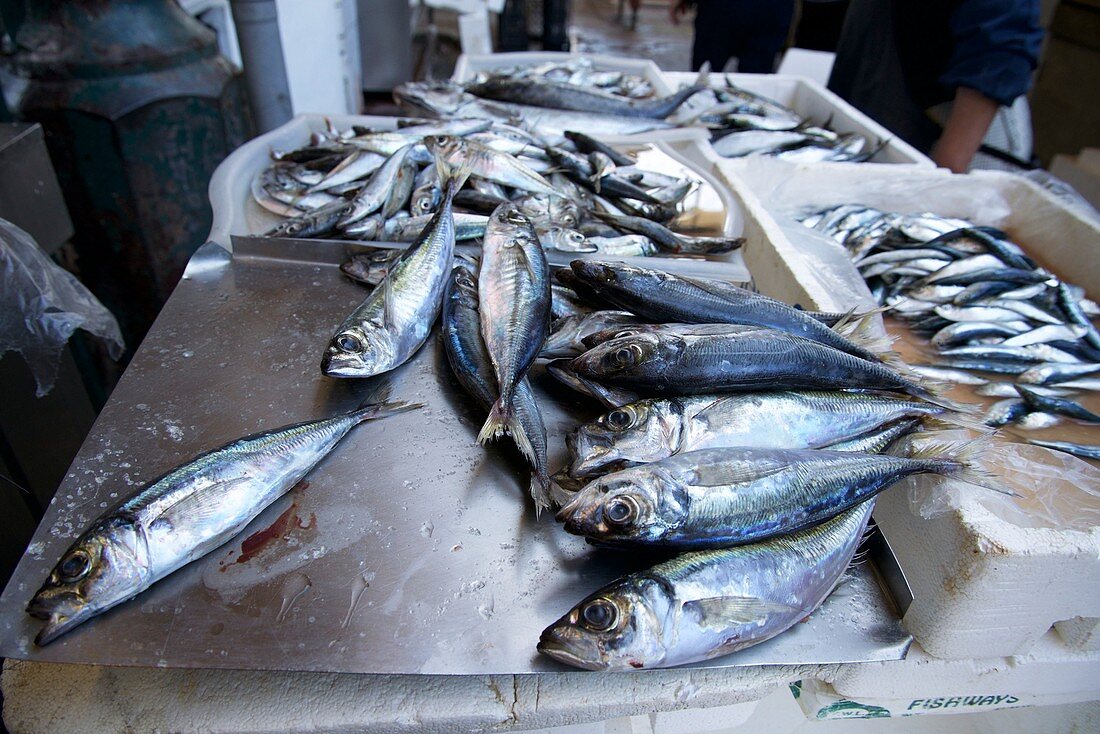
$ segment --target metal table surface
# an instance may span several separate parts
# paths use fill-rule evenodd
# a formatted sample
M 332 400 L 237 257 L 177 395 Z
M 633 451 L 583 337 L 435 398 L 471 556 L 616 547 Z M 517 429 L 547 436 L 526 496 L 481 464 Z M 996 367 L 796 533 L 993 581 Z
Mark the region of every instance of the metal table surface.
M 453 380 L 436 337 L 409 363 L 383 379 L 329 380 L 318 372 L 319 356 L 333 329 L 364 295 L 360 287 L 339 275 L 342 247 L 243 243 L 233 257 L 213 243 L 198 251 L 87 439 L 0 601 L 0 656 L 45 661 L 122 665 L 375 673 L 489 674 L 559 671 L 567 668 L 534 652 L 540 630 L 613 576 L 649 565 L 653 558 L 591 548 L 545 516 L 537 520 L 526 492 L 529 473 L 514 451 L 479 447 L 474 440 L 483 416 Z M 22 609 L 70 542 L 102 511 L 167 469 L 238 436 L 353 408 L 383 380 L 388 380 L 394 398 L 426 402 L 426 408 L 357 427 L 306 479 L 229 543 L 42 649 L 31 642 L 40 624 Z M 847 662 L 901 658 L 910 643 L 868 563 L 855 568 L 833 596 L 806 621 L 772 641 L 697 667 Z M 551 443 L 551 467 L 560 466 L 565 432 L 598 411 L 544 374 L 534 375 Z

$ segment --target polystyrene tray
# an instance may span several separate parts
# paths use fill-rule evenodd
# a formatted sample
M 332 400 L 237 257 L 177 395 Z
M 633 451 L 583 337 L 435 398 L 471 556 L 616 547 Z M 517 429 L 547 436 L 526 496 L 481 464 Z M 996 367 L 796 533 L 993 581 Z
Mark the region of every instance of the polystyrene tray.
M 840 133 L 857 133 L 867 137 L 871 144 L 883 140 L 889 141 L 870 161 L 877 163 L 908 164 L 935 168 L 934 163 L 926 156 L 835 94 L 811 79 L 802 76 L 761 74 L 711 74 L 710 84 L 715 87 L 722 86 L 727 78 L 733 84 L 748 91 L 765 96 L 790 108 L 802 116 L 818 124 L 828 121 L 831 128 Z M 670 92 L 695 82 L 697 74 L 684 72 L 663 72 L 662 76 Z
M 612 56 L 567 53 L 563 52 L 514 52 L 482 55 L 464 54 L 460 56 L 451 79 L 456 82 L 466 82 L 480 72 L 519 66 L 530 66 L 550 62 L 561 62 L 582 57 L 591 61 L 597 70 L 621 71 L 644 77 L 652 84 L 656 96 L 670 93 L 669 85 L 664 78 L 660 69 L 653 61 Z

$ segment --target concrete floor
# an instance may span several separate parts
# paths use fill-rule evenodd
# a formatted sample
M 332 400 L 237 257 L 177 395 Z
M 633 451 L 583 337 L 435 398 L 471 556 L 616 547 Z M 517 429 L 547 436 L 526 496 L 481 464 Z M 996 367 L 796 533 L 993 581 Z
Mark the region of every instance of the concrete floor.
M 668 0 L 643 0 L 639 9 L 635 30 L 629 29 L 630 9 L 626 7 L 622 21 L 617 18 L 618 0 L 573 0 L 570 36 L 573 49 L 581 52 L 651 59 L 665 71 L 690 71 L 691 49 L 693 32 L 690 17 L 675 27 L 668 19 Z

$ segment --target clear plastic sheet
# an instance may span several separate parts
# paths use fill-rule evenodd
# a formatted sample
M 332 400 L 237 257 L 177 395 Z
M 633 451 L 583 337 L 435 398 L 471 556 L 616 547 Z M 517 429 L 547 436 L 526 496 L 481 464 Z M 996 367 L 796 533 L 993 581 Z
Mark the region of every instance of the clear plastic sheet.
M 932 475 L 919 475 L 905 479 L 911 509 L 925 519 L 958 509 L 963 494 L 978 501 L 984 508 L 1006 522 L 1019 527 L 1085 531 L 1100 525 L 1100 469 L 1085 461 L 1063 452 L 1026 444 L 994 439 L 980 452 L 977 461 L 979 467 L 995 477 L 996 486 L 1013 491 L 1015 497 L 957 480 L 945 479 Z M 938 441 L 970 438 L 965 430 L 924 434 Z M 919 447 L 926 438 L 919 434 L 911 440 L 912 447 Z
M 74 276 L 51 261 L 26 231 L 0 218 L 0 356 L 11 350 L 19 352 L 28 364 L 36 381 L 36 395 L 41 398 L 51 390 L 56 379 L 61 351 L 75 330 L 81 328 L 103 339 L 112 358 L 118 360 L 124 349 L 124 342 L 116 319 Z
M 877 307 L 876 303 L 858 271 L 851 263 L 845 248 L 830 237 L 820 232 L 808 228 L 790 219 L 778 221 L 785 236 L 804 258 L 810 262 L 812 275 L 827 292 L 835 295 L 850 307 L 856 307 L 862 310 Z

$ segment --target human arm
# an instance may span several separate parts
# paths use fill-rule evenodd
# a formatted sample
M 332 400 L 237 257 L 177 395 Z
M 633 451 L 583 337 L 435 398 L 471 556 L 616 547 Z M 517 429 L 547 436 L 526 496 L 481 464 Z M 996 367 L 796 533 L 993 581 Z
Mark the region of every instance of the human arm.
M 957 173 L 966 172 L 973 157 L 979 148 L 999 106 L 998 102 L 973 89 L 960 86 L 956 91 L 954 104 L 946 122 L 941 136 L 932 149 L 931 156 L 937 165 L 947 168 Z

